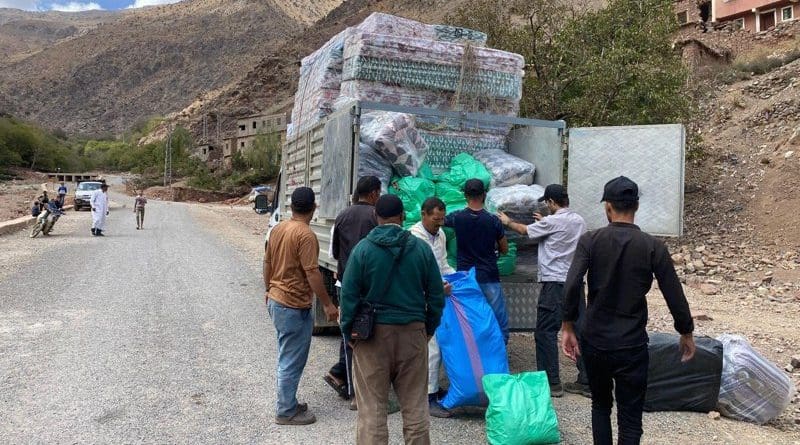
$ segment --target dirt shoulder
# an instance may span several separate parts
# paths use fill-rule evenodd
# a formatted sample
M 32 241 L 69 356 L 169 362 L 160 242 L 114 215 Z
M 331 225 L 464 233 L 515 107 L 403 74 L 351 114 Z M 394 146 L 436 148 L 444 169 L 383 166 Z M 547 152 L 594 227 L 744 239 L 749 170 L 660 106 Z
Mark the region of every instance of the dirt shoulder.
M 714 337 L 722 333 L 744 334 L 762 354 L 782 368 L 788 364 L 792 356 L 800 353 L 800 330 L 796 327 L 800 316 L 800 306 L 795 302 L 770 301 L 769 296 L 758 296 L 747 281 L 715 282 L 714 293 L 710 295 L 702 291 L 699 286 L 709 284 L 690 275 L 685 290 L 694 314 L 705 313 L 704 320 L 696 320 L 696 334 Z M 800 445 L 800 395 L 779 419 L 763 426 L 723 419 L 713 420 L 704 414 L 679 412 L 645 413 L 645 433 L 645 444 L 733 444 L 754 443 Z M 213 204 L 196 204 L 190 211 L 202 227 L 215 232 L 235 246 L 258 268 L 263 257 L 263 243 L 268 218 L 257 215 L 247 206 L 229 206 Z M 590 401 L 579 396 L 568 395 L 561 399 L 554 399 L 564 437 L 563 442 L 569 444 L 590 444 Z M 535 368 L 535 352 L 533 335 L 529 333 L 514 333 L 509 344 L 510 363 L 513 372 L 528 371 Z M 649 296 L 651 331 L 673 332 L 671 316 L 659 292 L 655 289 Z M 574 365 L 564 359 L 561 364 L 564 381 L 572 381 L 575 377 Z M 792 377 L 796 385 L 800 385 L 800 370 L 796 370 Z M 800 292 L 800 288 L 792 285 L 787 293 Z M 780 281 L 776 279 L 775 286 L 784 286 Z M 703 290 L 710 292 L 710 288 L 703 286 Z

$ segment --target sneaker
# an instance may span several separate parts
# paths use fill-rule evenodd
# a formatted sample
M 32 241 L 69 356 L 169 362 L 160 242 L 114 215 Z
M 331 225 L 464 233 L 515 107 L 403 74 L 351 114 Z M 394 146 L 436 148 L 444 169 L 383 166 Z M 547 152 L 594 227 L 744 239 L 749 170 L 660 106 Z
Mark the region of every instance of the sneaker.
M 429 403 L 429 410 L 430 416 L 440 418 L 449 418 L 452 416 L 452 412 L 444 408 L 439 402 L 435 400 L 431 400 Z
M 591 393 L 589 385 L 579 383 L 575 382 L 576 383 L 567 383 L 562 386 L 565 392 L 573 394 L 577 394 L 591 399 Z
M 557 384 L 550 384 L 550 387 L 551 397 L 557 398 L 561 398 L 564 394 L 564 389 L 561 383 Z
M 291 416 L 275 416 L 275 423 L 281 425 L 307 425 L 312 424 L 316 422 L 316 417 L 311 413 L 307 410 L 307 405 L 303 404 L 298 404 L 295 414 Z M 305 410 L 303 410 L 301 405 L 305 405 Z
M 97 230 L 95 234 L 97 235 L 95 236 L 105 236 L 102 231 L 103 230 Z
M 341 398 L 345 399 L 349 399 L 350 397 L 348 389 L 346 382 L 330 373 L 328 373 L 322 378 Z
M 96 235 L 96 229 L 92 228 L 91 231 L 92 235 Z

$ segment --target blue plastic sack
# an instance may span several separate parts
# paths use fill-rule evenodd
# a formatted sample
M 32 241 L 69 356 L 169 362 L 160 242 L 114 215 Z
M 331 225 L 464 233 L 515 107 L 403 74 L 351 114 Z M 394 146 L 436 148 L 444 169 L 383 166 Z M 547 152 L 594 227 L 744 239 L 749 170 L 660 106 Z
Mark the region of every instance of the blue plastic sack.
M 509 370 L 506 349 L 502 334 L 493 312 L 475 279 L 475 269 L 471 268 L 469 272 L 459 272 L 445 276 L 444 280 L 452 284 L 452 295 L 445 297 L 445 305 L 440 324 L 436 332 L 436 338 L 440 348 L 444 366 L 450 381 L 450 386 L 446 396 L 441 403 L 445 408 L 450 409 L 460 406 L 488 406 L 488 400 L 483 388 L 482 379 L 485 374 L 508 374 Z

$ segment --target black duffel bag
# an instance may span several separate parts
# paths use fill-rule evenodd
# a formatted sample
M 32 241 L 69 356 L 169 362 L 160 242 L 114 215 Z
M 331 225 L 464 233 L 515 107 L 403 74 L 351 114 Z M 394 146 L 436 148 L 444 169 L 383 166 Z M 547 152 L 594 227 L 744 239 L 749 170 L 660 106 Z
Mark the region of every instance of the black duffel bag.
M 679 336 L 675 334 L 653 333 L 649 335 L 649 357 L 648 380 L 644 411 L 681 411 L 708 412 L 716 409 L 720 390 L 723 355 L 723 344 L 715 339 L 704 336 L 695 336 L 696 352 L 692 360 L 682 364 L 679 348 Z

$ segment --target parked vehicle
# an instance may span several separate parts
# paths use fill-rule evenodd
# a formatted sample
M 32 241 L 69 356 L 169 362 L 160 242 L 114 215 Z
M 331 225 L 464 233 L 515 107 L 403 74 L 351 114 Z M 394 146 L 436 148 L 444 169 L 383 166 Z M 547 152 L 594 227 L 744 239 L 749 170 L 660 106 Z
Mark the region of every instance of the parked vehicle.
M 91 209 L 90 199 L 93 191 L 99 189 L 103 182 L 89 181 L 79 183 L 75 190 L 74 201 L 74 210 L 77 211 L 83 208 Z
M 341 108 L 305 132 L 293 135 L 283 147 L 281 172 L 275 191 L 270 226 L 290 217 L 289 198 L 295 187 L 310 186 L 317 194 L 318 209 L 310 225 L 319 239 L 320 249 L 319 264 L 329 290 L 333 288 L 333 273 L 336 269 L 336 261 L 328 255 L 331 228 L 337 214 L 351 203 L 350 198 L 358 180 L 359 129 L 362 114 L 371 111 L 391 111 L 423 116 L 426 122 L 437 119 L 448 126 L 462 125 L 466 128 L 502 124 L 512 127 L 507 141 L 506 152 L 535 164 L 534 183 L 544 186 L 552 183 L 569 184 L 570 207 L 584 217 L 590 230 L 608 224 L 600 200 L 604 182 L 621 175 L 629 176 L 639 184 L 642 197 L 636 223 L 644 230 L 654 235 L 679 236 L 683 229 L 683 190 L 685 147 L 685 128 L 681 125 L 663 125 L 581 128 L 568 129 L 565 122 L 515 118 L 496 115 L 442 111 L 362 101 Z M 507 302 L 511 330 L 534 330 L 536 320 L 536 306 L 540 288 L 534 267 L 501 279 Z M 334 326 L 314 300 L 315 329 Z

